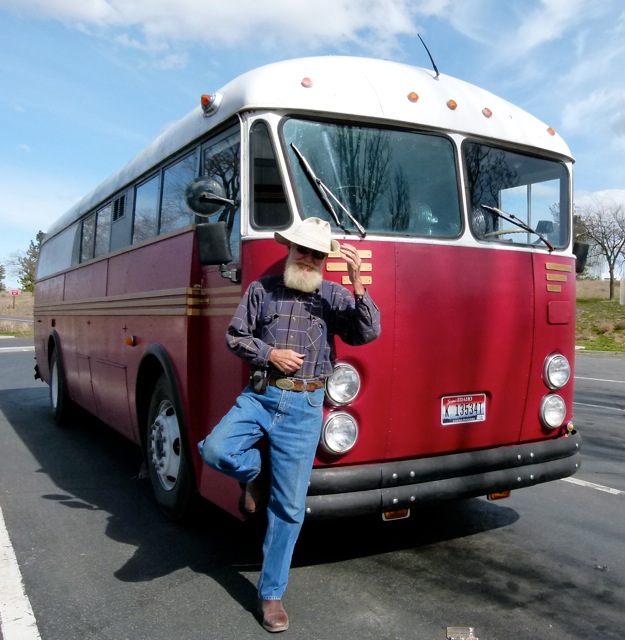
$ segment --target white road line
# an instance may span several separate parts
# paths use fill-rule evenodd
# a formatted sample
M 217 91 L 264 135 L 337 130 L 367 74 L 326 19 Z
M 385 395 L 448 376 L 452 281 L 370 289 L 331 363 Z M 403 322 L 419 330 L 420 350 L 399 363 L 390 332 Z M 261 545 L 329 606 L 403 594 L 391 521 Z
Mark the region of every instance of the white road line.
M 614 495 L 625 495 L 625 491 L 620 490 L 601 485 L 571 477 L 567 478 L 562 478 L 563 481 L 593 489 Z
M 593 378 L 587 377 L 575 376 L 575 380 L 579 380 L 594 381 L 612 383 L 621 384 L 625 384 L 625 381 L 616 380 L 610 379 L 603 379 Z
M 26 346 L 24 347 L 0 347 L 0 353 L 5 352 L 29 352 L 34 351 L 34 346 Z
M 621 408 L 615 407 L 611 407 L 604 405 L 587 404 L 587 403 L 574 402 L 573 405 L 575 406 L 579 406 L 591 408 L 601 409 L 611 411 L 624 412 L 625 410 Z
M 1 631 L 0 636 L 5 640 L 41 640 L 34 615 L 28 598 L 25 593 L 18 563 L 5 524 L 1 508 L 0 509 L 0 619 Z

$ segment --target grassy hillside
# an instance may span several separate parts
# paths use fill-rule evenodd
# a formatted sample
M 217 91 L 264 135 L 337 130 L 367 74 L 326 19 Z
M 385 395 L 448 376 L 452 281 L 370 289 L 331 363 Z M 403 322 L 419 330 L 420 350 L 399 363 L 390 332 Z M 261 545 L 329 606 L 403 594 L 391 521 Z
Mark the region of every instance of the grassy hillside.
M 24 322 L 17 320 L 20 318 L 32 318 L 33 314 L 33 294 L 20 292 L 19 296 L 12 296 L 10 290 L 0 292 L 0 335 L 28 335 L 32 334 L 32 322 Z M 4 318 L 17 318 L 8 320 Z
M 619 305 L 619 287 L 618 282 L 615 288 L 615 301 L 609 301 L 609 283 L 605 281 L 577 281 L 577 307 L 576 344 L 587 349 L 607 351 L 625 351 L 625 306 Z

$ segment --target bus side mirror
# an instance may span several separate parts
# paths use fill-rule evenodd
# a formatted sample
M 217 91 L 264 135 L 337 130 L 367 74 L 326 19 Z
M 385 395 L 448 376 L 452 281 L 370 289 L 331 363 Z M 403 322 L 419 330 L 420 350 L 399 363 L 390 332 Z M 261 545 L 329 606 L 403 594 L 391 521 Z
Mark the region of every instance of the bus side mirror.
M 586 266 L 587 259 L 589 250 L 589 244 L 581 242 L 574 242 L 573 248 L 573 252 L 576 258 L 576 273 L 578 274 L 583 272 Z
M 198 245 L 200 263 L 205 266 L 212 265 L 223 265 L 232 261 L 232 255 L 229 242 L 229 235 L 226 222 L 222 221 L 200 224 L 196 225 L 196 234 Z
M 217 181 L 210 177 L 206 176 L 197 178 L 188 184 L 185 190 L 185 200 L 190 209 L 200 216 L 207 217 L 220 213 L 226 205 L 235 205 L 234 201 L 225 197 L 225 192 L 223 186 Z

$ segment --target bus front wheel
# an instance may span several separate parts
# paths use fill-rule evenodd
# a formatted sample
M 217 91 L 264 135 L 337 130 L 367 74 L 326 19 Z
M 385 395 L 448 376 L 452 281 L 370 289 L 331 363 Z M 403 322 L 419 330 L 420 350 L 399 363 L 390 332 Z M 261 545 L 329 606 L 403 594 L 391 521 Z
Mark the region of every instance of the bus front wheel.
M 183 516 L 189 501 L 191 486 L 189 470 L 189 462 L 186 455 L 181 426 L 175 407 L 173 394 L 164 373 L 158 380 L 153 391 L 148 414 L 146 440 L 146 454 L 149 473 L 155 497 L 160 509 L 169 519 L 176 520 Z

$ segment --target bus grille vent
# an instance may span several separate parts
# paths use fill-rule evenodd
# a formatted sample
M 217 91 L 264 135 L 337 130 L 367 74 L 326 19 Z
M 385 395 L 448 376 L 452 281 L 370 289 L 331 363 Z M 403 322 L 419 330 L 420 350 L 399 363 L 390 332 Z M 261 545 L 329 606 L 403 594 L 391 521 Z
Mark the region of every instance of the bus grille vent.
M 125 202 L 126 196 L 122 195 L 121 197 L 114 201 L 113 210 L 113 221 L 118 220 L 124 216 L 125 210 Z

